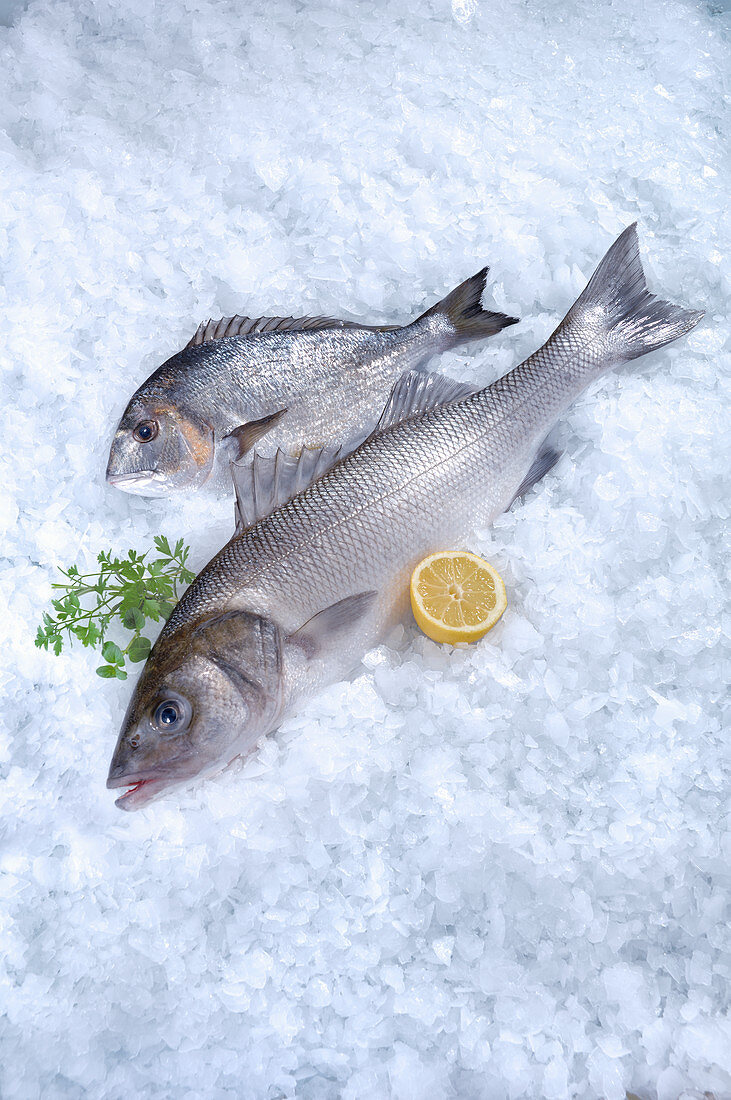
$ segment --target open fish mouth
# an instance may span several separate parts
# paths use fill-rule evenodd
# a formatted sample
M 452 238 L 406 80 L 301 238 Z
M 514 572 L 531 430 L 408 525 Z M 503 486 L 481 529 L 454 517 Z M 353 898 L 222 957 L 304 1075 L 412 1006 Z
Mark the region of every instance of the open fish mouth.
M 109 777 L 106 784 L 108 789 L 116 789 L 128 786 L 128 790 L 115 801 L 116 806 L 125 810 L 136 810 L 152 801 L 165 790 L 172 785 L 169 778 L 164 778 L 154 773 Z

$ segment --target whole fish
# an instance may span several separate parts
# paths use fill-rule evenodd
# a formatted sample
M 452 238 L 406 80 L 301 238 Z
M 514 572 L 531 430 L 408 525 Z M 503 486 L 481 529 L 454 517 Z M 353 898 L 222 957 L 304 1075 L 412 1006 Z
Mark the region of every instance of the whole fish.
M 411 374 L 396 386 L 378 430 L 360 447 L 271 514 L 236 535 L 198 576 L 174 611 L 154 647 L 132 697 L 115 750 L 107 786 L 131 788 L 116 801 L 122 809 L 137 809 L 172 787 L 215 772 L 248 751 L 317 688 L 349 671 L 407 606 L 409 574 L 428 553 L 457 545 L 474 526 L 491 520 L 547 471 L 558 456 L 545 439 L 558 417 L 591 381 L 613 366 L 657 349 L 691 330 L 703 316 L 655 298 L 647 290 L 634 226 L 628 227 L 610 249 L 577 302 L 544 346 L 488 388 L 466 395 L 433 375 Z M 238 472 L 243 514 L 256 504 L 256 482 L 262 470 Z M 278 460 L 269 464 L 280 481 L 288 481 L 288 467 Z
M 296 455 L 303 447 L 362 439 L 378 418 L 391 387 L 404 371 L 421 366 L 434 354 L 498 332 L 518 319 L 480 308 L 488 269 L 484 269 L 452 291 L 449 295 L 409 325 L 374 327 L 323 317 L 249 319 L 241 316 L 203 323 L 185 349 L 160 366 L 133 395 L 118 426 L 111 446 L 106 477 L 111 484 L 131 493 L 158 496 L 221 481 L 231 459 L 240 460 L 261 438 L 272 452 L 279 448 Z

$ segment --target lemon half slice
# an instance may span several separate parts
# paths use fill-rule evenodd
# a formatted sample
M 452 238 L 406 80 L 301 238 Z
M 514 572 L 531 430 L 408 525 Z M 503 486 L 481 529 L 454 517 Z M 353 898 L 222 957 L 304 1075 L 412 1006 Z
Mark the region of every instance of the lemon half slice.
M 476 641 L 485 635 L 498 621 L 507 607 L 507 601 L 504 584 L 500 576 L 490 564 L 476 555 L 462 551 L 444 551 L 427 556 L 412 573 L 410 587 L 412 610 L 417 623 L 423 632 L 434 641 L 451 643 Z

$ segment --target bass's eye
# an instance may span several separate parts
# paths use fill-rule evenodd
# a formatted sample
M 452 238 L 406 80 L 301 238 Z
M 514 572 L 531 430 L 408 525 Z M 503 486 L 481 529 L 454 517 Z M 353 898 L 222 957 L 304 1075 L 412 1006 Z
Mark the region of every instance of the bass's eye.
M 158 707 L 156 714 L 156 723 L 162 727 L 168 728 L 172 726 L 179 720 L 180 716 L 177 706 L 173 703 L 166 703 Z
M 152 420 L 146 420 L 140 422 L 135 428 L 133 432 L 134 438 L 140 442 L 148 442 L 154 439 L 158 433 L 158 425 L 156 421 Z
M 180 697 L 164 699 L 156 708 L 153 717 L 153 723 L 161 733 L 178 733 L 188 725 L 192 713 L 189 703 Z

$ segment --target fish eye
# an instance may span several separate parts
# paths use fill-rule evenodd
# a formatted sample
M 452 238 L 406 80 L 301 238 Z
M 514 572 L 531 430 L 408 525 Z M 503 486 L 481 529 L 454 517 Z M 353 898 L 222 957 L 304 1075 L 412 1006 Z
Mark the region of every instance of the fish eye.
M 153 723 L 161 733 L 177 733 L 187 726 L 191 716 L 191 707 L 181 698 L 166 698 L 155 709 L 153 717 Z
M 167 702 L 158 707 L 155 718 L 157 724 L 165 728 L 169 728 L 179 721 L 180 715 L 178 707 L 173 702 Z
M 144 420 L 137 424 L 133 432 L 134 438 L 139 442 L 148 442 L 154 439 L 158 433 L 158 423 L 154 420 Z

